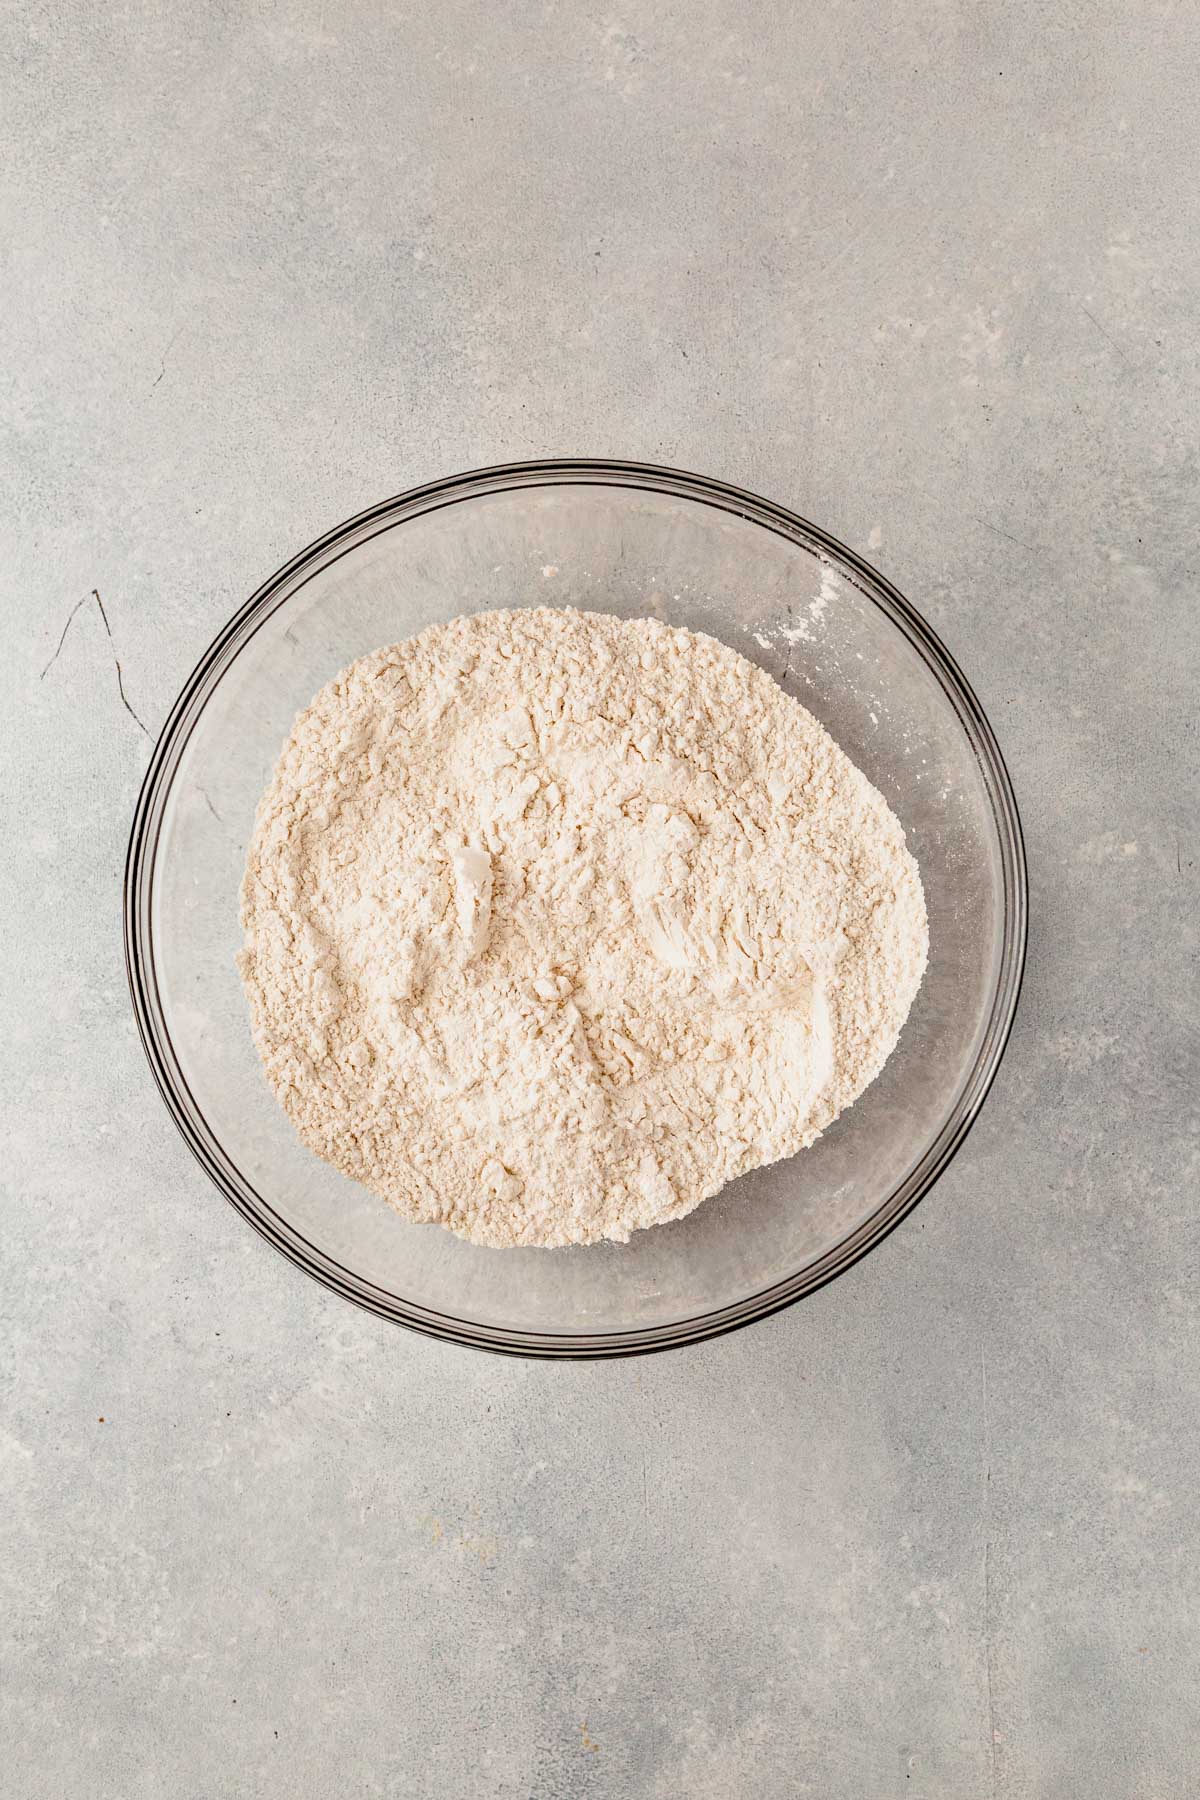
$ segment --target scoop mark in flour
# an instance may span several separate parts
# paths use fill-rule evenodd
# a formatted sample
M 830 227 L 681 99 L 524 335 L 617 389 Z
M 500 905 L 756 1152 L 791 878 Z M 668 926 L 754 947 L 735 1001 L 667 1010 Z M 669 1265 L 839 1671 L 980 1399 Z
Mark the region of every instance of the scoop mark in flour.
M 486 947 L 490 928 L 493 885 L 492 863 L 489 853 L 476 843 L 468 842 L 451 847 L 449 854 L 455 889 L 455 904 L 459 929 L 466 943 L 468 960 L 478 957 Z

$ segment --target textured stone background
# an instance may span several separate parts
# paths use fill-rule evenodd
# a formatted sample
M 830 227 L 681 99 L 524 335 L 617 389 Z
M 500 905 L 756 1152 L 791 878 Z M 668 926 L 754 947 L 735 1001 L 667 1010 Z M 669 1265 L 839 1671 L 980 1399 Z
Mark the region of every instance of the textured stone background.
M 503 1800 L 877 1800 L 1171 1800 L 1196 1793 L 1198 1479 L 1196 927 L 1200 264 L 1195 110 L 1200 14 L 1170 0 L 722 0 L 618 7 L 469 0 L 405 8 L 359 0 L 24 4 L 5 10 L 0 218 L 3 271 L 4 917 L 0 1744 L 13 1797 L 371 1796 Z M 765 491 L 867 552 L 931 617 L 996 721 L 1025 815 L 1035 910 L 1026 994 L 1004 1071 L 966 1149 L 922 1207 L 863 1264 L 790 1314 L 696 1351 L 616 1366 L 527 1366 L 438 1347 L 361 1316 L 301 1277 L 241 1225 L 188 1158 L 153 1090 L 130 1020 L 119 942 L 121 858 L 150 739 L 194 660 L 237 603 L 290 552 L 362 505 L 428 477 L 512 456 L 588 450 L 682 464 Z

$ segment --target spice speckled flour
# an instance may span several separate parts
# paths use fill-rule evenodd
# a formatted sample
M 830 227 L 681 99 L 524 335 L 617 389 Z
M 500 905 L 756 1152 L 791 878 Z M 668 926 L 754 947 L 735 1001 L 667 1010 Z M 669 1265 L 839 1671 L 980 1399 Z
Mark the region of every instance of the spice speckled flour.
M 243 887 L 241 967 L 256 1041 L 271 1085 L 306 1145 L 415 1221 L 436 1221 L 482 1245 L 560 1245 L 627 1238 L 632 1230 L 682 1216 L 739 1174 L 802 1150 L 868 1086 L 893 1048 L 925 969 L 928 930 L 920 879 L 897 818 L 814 718 L 756 666 L 713 639 L 651 621 L 542 608 L 467 616 L 361 659 L 328 684 L 298 718 L 259 809 Z

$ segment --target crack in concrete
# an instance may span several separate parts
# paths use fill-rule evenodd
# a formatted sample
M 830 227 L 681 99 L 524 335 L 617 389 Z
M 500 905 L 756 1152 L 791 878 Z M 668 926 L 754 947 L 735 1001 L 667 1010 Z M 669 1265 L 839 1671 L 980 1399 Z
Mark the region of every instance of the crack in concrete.
M 97 588 L 93 589 L 77 602 L 70 612 L 62 630 L 56 649 L 41 673 L 40 680 L 44 680 L 57 660 L 62 650 L 72 623 L 79 612 L 90 600 L 94 600 L 100 614 L 109 642 L 113 646 L 112 653 L 121 703 L 139 728 L 148 738 L 152 735 L 131 704 L 124 689 L 122 666 L 116 652 L 111 626 Z
M 180 326 L 174 333 L 162 355 L 160 372 L 152 384 L 150 392 L 152 393 L 165 376 L 167 359 L 182 333 L 184 326 Z

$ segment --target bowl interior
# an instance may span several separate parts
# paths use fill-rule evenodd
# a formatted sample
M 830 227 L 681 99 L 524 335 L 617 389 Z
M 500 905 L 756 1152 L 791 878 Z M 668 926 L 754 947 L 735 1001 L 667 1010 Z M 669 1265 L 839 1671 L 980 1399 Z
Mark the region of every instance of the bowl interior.
M 135 924 L 146 1003 L 141 1014 L 176 1113 L 217 1182 L 291 1255 L 347 1292 L 391 1315 L 501 1346 L 539 1337 L 581 1344 L 598 1335 L 644 1345 L 746 1309 L 748 1301 L 834 1269 L 921 1185 L 986 1088 L 1006 958 L 1012 955 L 1011 884 L 992 770 L 952 682 L 867 571 L 815 536 L 681 486 L 567 477 L 470 483 L 363 517 L 267 586 L 200 666 L 151 773 Z M 359 655 L 465 611 L 548 604 L 653 616 L 717 636 L 771 672 L 822 721 L 898 813 L 921 869 L 930 915 L 931 965 L 898 1047 L 879 1079 L 814 1147 L 794 1159 L 746 1176 L 683 1221 L 637 1234 L 629 1244 L 554 1251 L 477 1249 L 436 1227 L 412 1226 L 303 1148 L 268 1089 L 253 1046 L 234 956 L 239 946 L 238 889 L 256 805 L 295 714 L 330 677 Z

